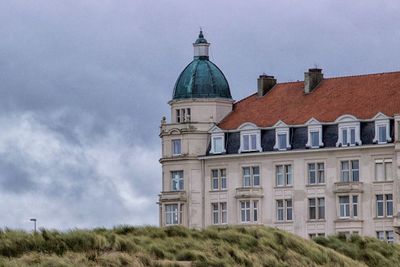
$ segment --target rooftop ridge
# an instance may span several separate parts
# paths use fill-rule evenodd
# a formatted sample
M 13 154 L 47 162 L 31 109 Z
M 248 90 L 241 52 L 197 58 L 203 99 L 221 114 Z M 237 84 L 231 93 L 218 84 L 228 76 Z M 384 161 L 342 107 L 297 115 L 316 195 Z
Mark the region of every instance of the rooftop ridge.
M 400 71 L 389 71 L 389 72 L 371 73 L 363 74 L 359 74 L 343 76 L 339 76 L 327 77 L 322 80 L 325 80 L 335 79 L 350 78 L 354 78 L 359 77 L 370 76 L 392 74 L 399 74 L 400 72 Z M 302 83 L 305 81 L 303 80 L 298 80 L 296 81 L 291 81 L 277 82 L 277 85 L 291 84 L 296 83 Z

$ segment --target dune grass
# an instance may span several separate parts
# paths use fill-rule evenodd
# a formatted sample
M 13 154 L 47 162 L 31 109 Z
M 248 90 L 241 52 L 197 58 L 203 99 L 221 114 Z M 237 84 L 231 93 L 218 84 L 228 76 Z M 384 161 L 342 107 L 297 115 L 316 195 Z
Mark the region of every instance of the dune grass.
M 318 238 L 313 242 L 274 228 L 262 227 L 241 227 L 237 226 L 223 227 L 211 227 L 204 230 L 189 229 L 177 226 L 164 228 L 120 226 L 112 229 L 74 230 L 63 232 L 42 229 L 36 234 L 29 233 L 22 231 L 5 229 L 0 231 L 0 266 L 283 266 L 384 266 L 400 266 L 400 249 L 398 245 L 390 245 L 375 239 L 354 237 L 350 240 L 342 239 L 338 237 Z

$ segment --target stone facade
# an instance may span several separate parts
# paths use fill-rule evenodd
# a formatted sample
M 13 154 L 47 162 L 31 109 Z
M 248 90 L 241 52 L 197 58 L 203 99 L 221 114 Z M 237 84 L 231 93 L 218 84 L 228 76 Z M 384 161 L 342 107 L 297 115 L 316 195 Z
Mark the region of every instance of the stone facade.
M 261 126 L 251 121 L 235 129 L 219 128 L 221 120 L 229 120 L 236 105 L 231 98 L 204 98 L 173 99 L 169 103 L 171 107 L 171 122 L 163 120 L 160 127 L 160 137 L 162 141 L 162 191 L 159 196 L 160 226 L 179 224 L 189 227 L 202 228 L 212 225 L 237 224 L 260 224 L 275 227 L 295 233 L 305 238 L 338 233 L 350 234 L 354 233 L 381 238 L 390 242 L 398 240 L 396 232 L 400 225 L 398 218 L 400 207 L 400 115 L 376 112 L 377 116 L 366 119 L 360 119 L 346 114 L 335 121 L 320 123 L 310 114 L 310 121 L 301 125 L 288 125 L 278 121 L 275 125 Z M 375 133 L 380 121 L 387 122 L 387 138 L 382 142 L 378 141 Z M 318 147 L 310 148 L 311 133 L 315 128 L 320 135 Z M 278 143 L 279 133 L 287 133 L 288 143 L 283 150 Z M 350 125 L 349 141 L 344 141 L 342 125 Z M 243 133 L 254 133 L 254 150 L 246 151 L 246 146 L 252 146 L 253 137 L 243 137 Z

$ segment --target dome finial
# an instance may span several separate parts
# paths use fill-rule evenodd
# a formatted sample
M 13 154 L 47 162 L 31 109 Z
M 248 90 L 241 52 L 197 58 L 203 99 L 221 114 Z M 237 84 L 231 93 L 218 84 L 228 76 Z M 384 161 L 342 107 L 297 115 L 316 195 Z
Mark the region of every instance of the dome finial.
M 207 59 L 208 61 L 208 49 L 210 44 L 207 41 L 204 37 L 203 32 L 201 27 L 200 26 L 200 31 L 198 37 L 198 38 L 193 45 L 194 47 L 194 57 L 196 58 L 203 59 Z
M 199 37 L 197 38 L 201 39 L 200 38 L 204 39 L 204 36 L 202 31 L 202 27 L 200 25 L 200 30 Z

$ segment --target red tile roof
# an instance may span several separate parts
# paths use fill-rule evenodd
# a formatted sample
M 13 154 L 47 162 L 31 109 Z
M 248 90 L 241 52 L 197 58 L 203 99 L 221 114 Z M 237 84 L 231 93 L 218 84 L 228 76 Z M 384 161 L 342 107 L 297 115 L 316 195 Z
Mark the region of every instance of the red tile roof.
M 360 119 L 372 119 L 379 111 L 388 116 L 392 116 L 395 114 L 400 114 L 400 72 L 395 72 L 354 76 L 329 78 L 324 79 L 310 94 L 304 94 L 304 82 L 300 81 L 298 82 L 278 83 L 264 96 L 258 97 L 256 93 L 235 103 L 233 107 L 233 111 L 229 114 L 220 122 L 218 126 L 223 129 L 236 129 L 242 124 L 246 122 L 251 122 L 260 127 L 269 127 L 274 125 L 277 121 L 281 120 L 290 125 L 294 125 L 303 124 L 313 117 L 321 122 L 333 122 L 340 116 L 346 114 L 350 114 Z

